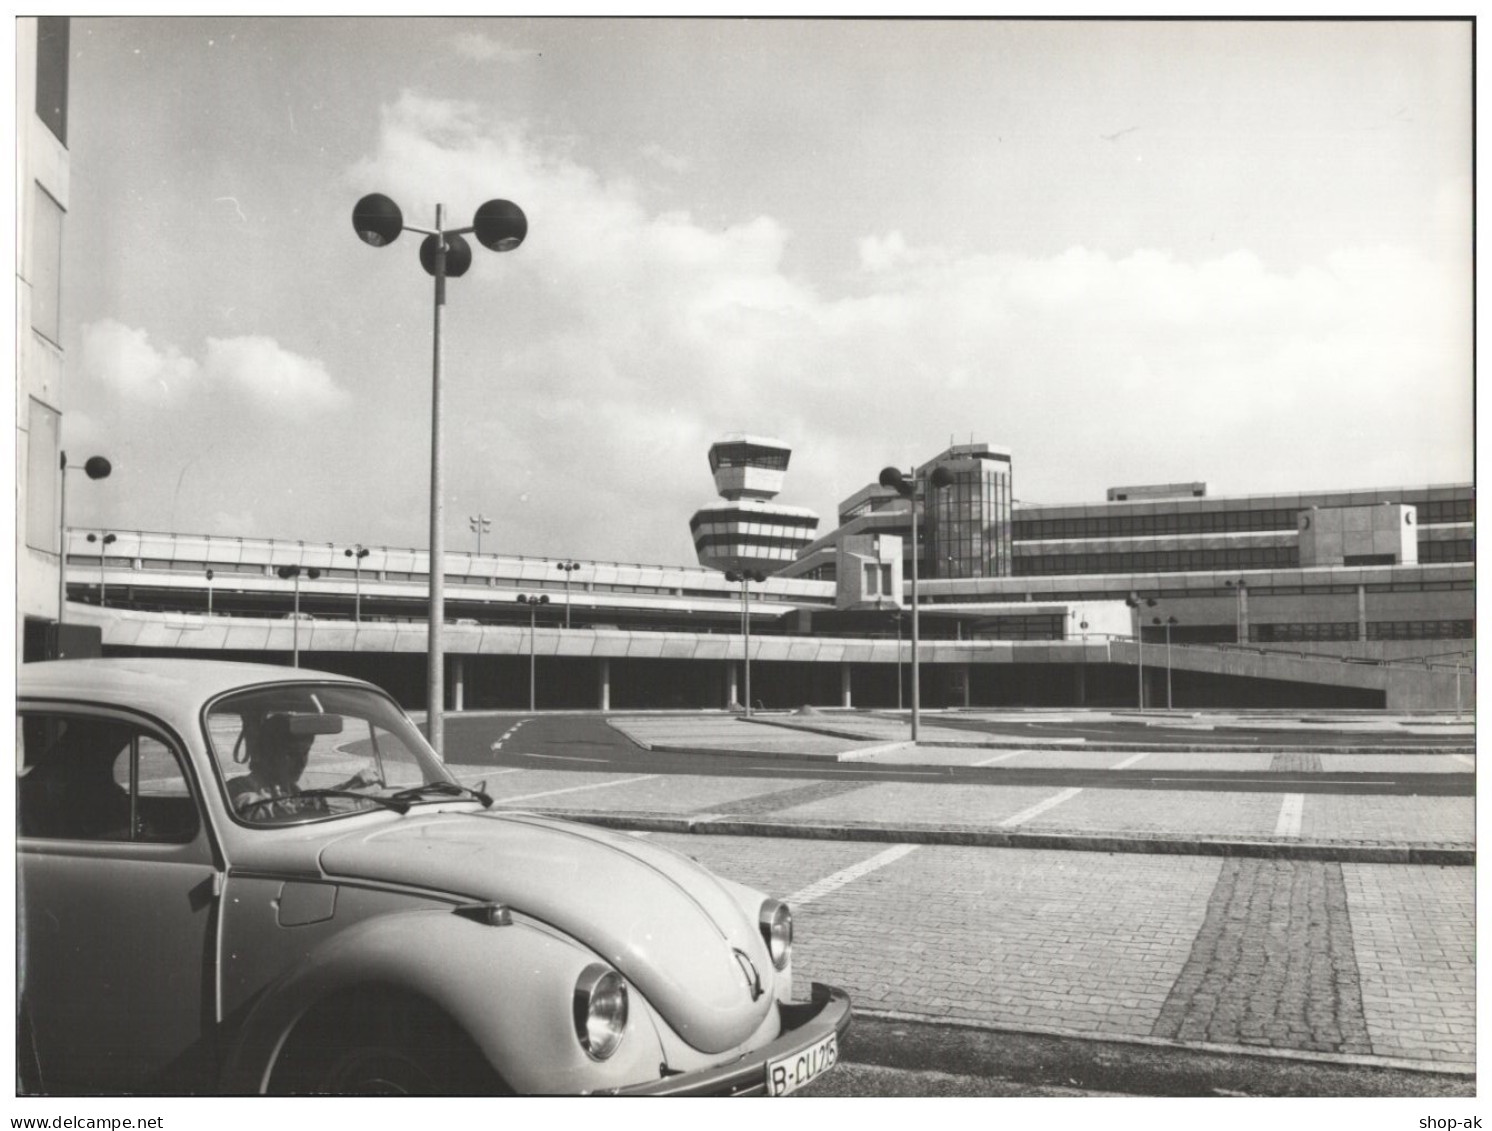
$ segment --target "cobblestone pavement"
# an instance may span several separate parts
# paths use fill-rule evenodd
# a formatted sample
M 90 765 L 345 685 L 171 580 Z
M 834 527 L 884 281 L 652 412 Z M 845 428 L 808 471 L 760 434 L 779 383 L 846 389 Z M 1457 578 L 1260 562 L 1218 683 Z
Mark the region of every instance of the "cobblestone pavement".
M 796 911 L 795 977 L 802 993 L 813 979 L 846 987 L 859 1010 L 924 1020 L 1213 1046 L 1279 1050 L 1323 1056 L 1372 1057 L 1465 1069 L 1474 1061 L 1473 869 L 1339 864 L 903 845 L 895 856 L 882 845 L 653 834 L 652 841 L 669 845 L 722 874 L 788 899 Z M 855 877 L 823 891 L 829 881 L 848 872 Z
M 1466 1072 L 1475 1056 L 1474 867 L 1324 859 L 1291 846 L 1453 846 L 1469 857 L 1475 831 L 1474 797 L 1259 793 L 954 784 L 930 774 L 925 783 L 836 779 L 834 761 L 759 778 L 453 766 L 463 780 L 484 780 L 501 807 L 567 813 L 584 819 L 660 818 L 650 836 L 737 880 L 786 898 L 794 905 L 799 938 L 794 978 L 842 984 L 862 1011 L 932 1021 L 1322 1056 L 1381 1058 Z M 1068 766 L 1157 772 L 1185 768 L 1336 773 L 1409 770 L 1471 773 L 1475 760 L 1466 755 L 1402 754 L 1002 751 L 921 746 L 874 756 L 899 762 Z M 895 831 L 908 827 L 1048 833 L 1058 845 L 1105 833 L 1151 838 L 1142 853 L 899 843 Z M 724 717 L 645 719 L 646 741 L 747 749 L 741 735 L 765 729 Z M 1280 847 L 1266 856 L 1196 853 L 1198 837 Z M 722 835 L 732 819 L 773 822 L 774 836 Z M 802 748 L 851 750 L 867 743 L 800 735 Z M 848 825 L 886 830 L 879 842 L 834 838 Z

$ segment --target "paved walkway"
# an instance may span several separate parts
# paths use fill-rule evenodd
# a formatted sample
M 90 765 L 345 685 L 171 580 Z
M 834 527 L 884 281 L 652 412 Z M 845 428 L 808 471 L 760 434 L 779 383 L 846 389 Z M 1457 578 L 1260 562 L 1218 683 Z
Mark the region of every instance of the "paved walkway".
M 795 976 L 845 985 L 860 1009 L 883 1015 L 1158 1043 L 1400 1063 L 1468 1074 L 1475 1060 L 1474 798 L 968 785 L 948 781 L 949 764 L 1265 770 L 1474 772 L 1474 756 L 1458 753 L 1329 753 L 1298 756 L 1231 750 L 1097 751 L 1041 745 L 995 751 L 964 746 L 969 733 L 924 725 L 922 746 L 909 746 L 904 721 L 872 715 L 788 717 L 746 723 L 730 716 L 612 716 L 612 724 L 645 746 L 818 756 L 817 766 L 788 761 L 769 778 L 453 767 L 464 780 L 483 779 L 500 806 L 559 814 L 653 837 L 740 881 L 787 895 L 807 939 Z M 853 780 L 847 761 L 926 773 L 926 782 Z

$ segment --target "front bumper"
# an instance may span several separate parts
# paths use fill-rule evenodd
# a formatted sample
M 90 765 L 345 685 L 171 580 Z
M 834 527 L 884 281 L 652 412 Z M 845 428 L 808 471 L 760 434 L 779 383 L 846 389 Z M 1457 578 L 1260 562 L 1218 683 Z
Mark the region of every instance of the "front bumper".
M 742 1096 L 766 1094 L 766 1067 L 769 1062 L 808 1048 L 833 1032 L 842 1037 L 850 1025 L 852 1012 L 848 996 L 843 990 L 813 982 L 809 1002 L 784 1005 L 780 1007 L 783 1024 L 782 1034 L 770 1043 L 752 1051 L 733 1063 L 695 1072 L 670 1075 L 654 1082 L 622 1088 L 611 1094 L 634 1096 Z

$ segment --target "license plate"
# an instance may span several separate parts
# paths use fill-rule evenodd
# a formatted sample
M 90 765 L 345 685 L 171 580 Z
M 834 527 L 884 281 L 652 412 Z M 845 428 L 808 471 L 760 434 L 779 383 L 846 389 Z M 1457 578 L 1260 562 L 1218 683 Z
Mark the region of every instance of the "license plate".
M 825 1073 L 838 1062 L 837 1034 L 831 1033 L 808 1048 L 794 1054 L 769 1062 L 766 1071 L 767 1093 L 771 1096 L 783 1096 L 793 1092 Z

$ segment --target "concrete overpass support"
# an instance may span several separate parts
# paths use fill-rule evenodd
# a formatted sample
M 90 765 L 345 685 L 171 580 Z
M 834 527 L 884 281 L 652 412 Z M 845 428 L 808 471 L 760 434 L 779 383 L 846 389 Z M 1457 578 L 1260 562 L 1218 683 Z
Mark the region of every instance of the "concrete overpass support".
M 598 661 L 599 709 L 603 711 L 610 711 L 611 674 L 610 661 L 609 657 L 600 657 Z
M 841 661 L 840 668 L 841 707 L 852 708 L 852 686 L 851 667 L 848 662 Z
M 461 656 L 452 656 L 451 664 L 452 709 L 457 712 L 464 710 L 464 664 Z
M 725 661 L 725 668 L 726 677 L 725 682 L 725 701 L 724 706 L 728 708 L 734 704 L 741 703 L 738 680 L 738 667 L 734 661 Z

